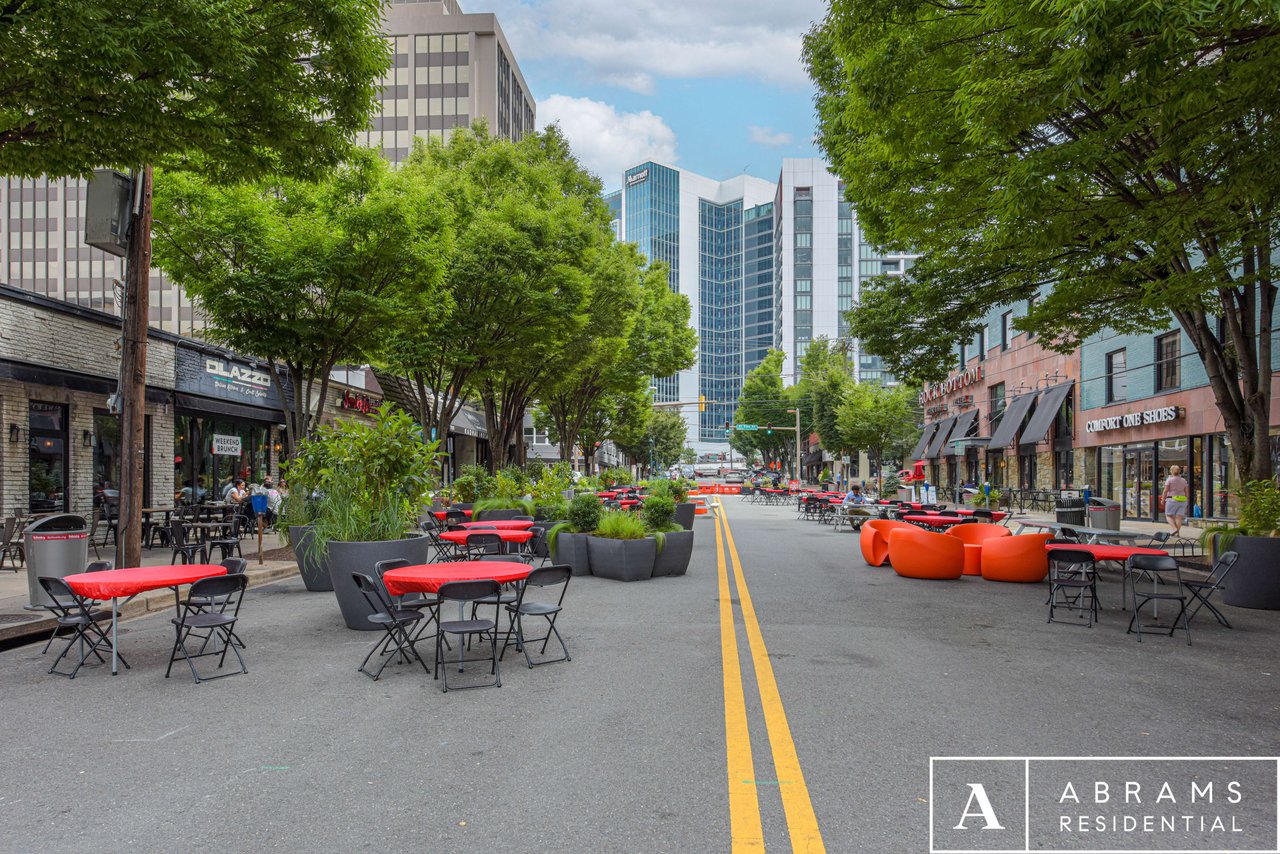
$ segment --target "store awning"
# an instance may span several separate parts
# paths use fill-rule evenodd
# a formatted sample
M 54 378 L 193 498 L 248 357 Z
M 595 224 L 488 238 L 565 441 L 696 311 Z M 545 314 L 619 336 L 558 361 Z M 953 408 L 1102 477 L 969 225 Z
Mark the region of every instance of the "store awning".
M 450 432 L 454 434 L 479 438 L 487 438 L 487 429 L 485 423 L 484 416 L 464 407 L 455 415 L 450 425 Z
M 940 422 L 932 422 L 924 425 L 920 439 L 917 445 L 908 457 L 912 460 L 920 459 L 934 434 Z
M 1026 415 L 1038 394 L 1033 392 L 1012 398 L 1007 405 L 998 425 L 992 434 L 991 439 L 987 446 L 988 451 L 1002 449 L 1009 445 L 1020 428 Z
M 1071 391 L 1074 383 L 1069 382 L 1060 385 L 1051 387 L 1040 393 L 1040 398 L 1035 411 L 1029 423 L 1020 440 L 1022 444 L 1033 444 L 1044 440 L 1064 400 Z
M 978 415 L 978 410 L 975 408 L 962 413 L 958 416 L 950 437 L 944 449 L 944 456 L 952 456 L 956 453 L 954 441 L 967 436 Z
M 939 423 L 937 430 L 929 444 L 924 456 L 925 459 L 932 459 L 937 457 L 942 447 L 949 437 L 951 433 L 958 416 L 952 416 Z

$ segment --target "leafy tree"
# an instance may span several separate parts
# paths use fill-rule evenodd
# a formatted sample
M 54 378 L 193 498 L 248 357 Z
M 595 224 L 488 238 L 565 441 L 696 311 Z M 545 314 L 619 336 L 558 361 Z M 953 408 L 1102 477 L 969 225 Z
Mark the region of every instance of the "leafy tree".
M 922 251 L 910 278 L 891 280 L 866 294 L 851 329 L 899 375 L 930 379 L 942 375 L 955 343 L 971 335 L 991 307 L 1028 299 L 1053 286 L 1018 325 L 1065 353 L 1106 328 L 1129 333 L 1163 328 L 1172 312 L 1204 366 L 1243 480 L 1271 478 L 1268 429 L 1272 393 L 1273 335 L 1280 141 L 1273 119 L 1280 110 L 1280 13 L 1270 1 L 1212 2 L 1089 3 L 1060 0 L 1029 4 L 990 0 L 948 5 L 918 0 L 832 0 L 827 16 L 805 38 L 805 60 L 818 89 L 819 143 L 846 184 L 868 238 L 881 245 Z
M 653 471 L 661 471 L 680 461 L 687 436 L 687 423 L 678 411 L 666 408 L 650 409 L 648 397 L 643 399 L 646 412 L 640 431 L 632 436 L 630 431 L 623 432 L 622 441 L 615 435 L 614 441 L 622 451 L 634 460 L 647 466 L 652 459 Z
M 875 384 L 860 383 L 849 386 L 837 415 L 837 422 L 843 438 L 842 446 L 866 452 L 870 458 L 872 471 L 878 477 L 884 464 L 888 460 L 901 461 L 908 453 L 921 434 L 917 425 L 919 415 L 915 389 L 907 386 L 883 387 Z
M 749 438 L 736 438 L 735 449 L 747 455 L 750 451 L 759 451 L 766 462 L 778 461 L 788 466 L 794 453 L 795 439 L 794 432 L 782 430 L 768 432 L 767 425 L 772 424 L 779 427 L 793 426 L 795 419 L 788 409 L 794 408 L 797 399 L 795 390 L 784 388 L 782 378 L 783 352 L 771 349 L 762 362 L 745 377 L 737 408 L 736 419 L 738 423 L 755 424 L 761 428 L 756 431 L 733 431 Z
M 801 361 L 801 376 L 793 393 L 804 410 L 814 431 L 818 434 L 822 447 L 836 454 L 843 454 L 846 449 L 843 434 L 837 425 L 837 414 L 848 388 L 854 384 L 853 368 L 846 350 L 839 342 L 832 342 L 823 335 L 811 341 Z
M 222 185 L 188 172 L 164 173 L 155 199 L 158 216 L 157 263 L 188 292 L 207 315 L 209 338 L 267 360 L 286 409 L 289 446 L 312 433 L 326 400 L 330 373 L 336 364 L 362 360 L 380 344 L 383 329 L 395 316 L 406 293 L 425 300 L 438 291 L 448 249 L 447 210 L 430 189 L 409 172 L 395 172 L 372 151 L 360 150 L 343 166 L 318 183 L 282 178 L 249 184 Z
M 288 3 L 258 3 L 247 0 L 174 0 L 120 3 L 103 0 L 11 0 L 0 7 L 0 174 L 78 176 L 104 165 L 126 167 L 169 162 L 188 153 L 201 153 L 209 167 L 225 175 L 265 174 L 284 169 L 308 172 L 336 163 L 348 149 L 350 134 L 366 126 L 374 107 L 375 84 L 390 60 L 381 32 L 381 3 L 374 0 L 298 0 Z

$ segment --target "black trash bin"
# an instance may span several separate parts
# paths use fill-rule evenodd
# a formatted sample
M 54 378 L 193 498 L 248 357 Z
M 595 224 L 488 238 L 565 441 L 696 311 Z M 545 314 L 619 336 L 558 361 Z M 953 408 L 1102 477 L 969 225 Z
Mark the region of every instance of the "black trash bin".
M 1119 502 L 1106 498 L 1090 497 L 1087 510 L 1090 527 L 1114 531 L 1119 530 L 1121 523 L 1121 506 Z
M 1085 503 L 1083 498 L 1069 498 L 1059 497 L 1056 501 L 1056 520 L 1059 524 L 1085 527 Z
M 30 603 L 32 608 L 46 608 L 53 603 L 37 581 L 42 576 L 62 578 L 84 572 L 87 560 L 89 530 L 85 517 L 74 514 L 55 514 L 38 520 L 27 526 L 24 531 Z

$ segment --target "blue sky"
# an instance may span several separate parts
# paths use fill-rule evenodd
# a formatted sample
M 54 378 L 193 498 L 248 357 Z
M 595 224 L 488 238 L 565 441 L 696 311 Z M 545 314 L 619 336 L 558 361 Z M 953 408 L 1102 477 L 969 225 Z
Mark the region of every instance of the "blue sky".
M 814 125 L 811 87 L 800 60 L 801 35 L 826 9 L 819 0 L 463 0 L 464 11 L 495 11 L 538 104 L 539 126 L 558 121 L 584 164 L 600 176 L 608 190 L 618 188 L 624 167 L 652 157 L 718 179 L 745 172 L 774 181 L 782 157 L 820 156 L 812 141 Z

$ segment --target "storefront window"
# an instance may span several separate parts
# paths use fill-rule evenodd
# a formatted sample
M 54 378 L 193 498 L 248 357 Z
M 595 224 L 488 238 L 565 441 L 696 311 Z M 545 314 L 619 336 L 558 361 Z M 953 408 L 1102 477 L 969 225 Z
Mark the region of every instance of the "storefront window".
M 180 415 L 175 421 L 174 452 L 175 501 L 183 504 L 221 501 L 224 493 L 237 477 L 249 483 L 260 483 L 269 471 L 270 457 L 270 429 L 268 425 L 221 418 Z
M 1071 450 L 1054 451 L 1055 487 L 1060 489 L 1073 488 L 1075 479 L 1074 472 L 1074 454 Z
M 1019 469 L 1020 487 L 1025 490 L 1032 490 L 1036 488 L 1036 456 L 1033 452 L 1029 454 L 1023 454 L 1019 456 Z
M 1123 482 L 1123 449 L 1119 446 L 1103 446 L 1098 451 L 1099 463 L 1096 489 L 1098 495 L 1113 500 L 1120 501 Z
M 106 502 L 118 504 L 121 479 L 120 446 L 120 419 L 102 410 L 95 410 L 93 417 L 93 469 L 92 500 L 94 508 L 99 508 Z
M 1208 438 L 1211 478 L 1209 483 L 1210 495 L 1210 512 L 1206 514 L 1221 518 L 1239 518 L 1239 481 L 1238 474 L 1232 455 L 1232 446 L 1226 434 L 1218 434 Z
M 34 512 L 66 511 L 68 507 L 66 490 L 67 474 L 67 409 L 66 405 L 30 401 L 29 406 L 28 434 L 29 438 L 29 511 Z

